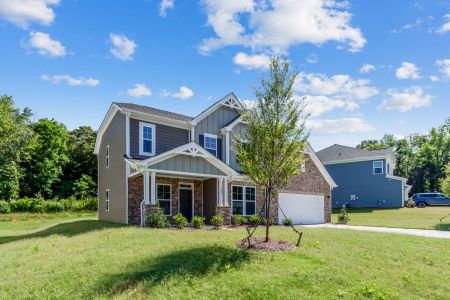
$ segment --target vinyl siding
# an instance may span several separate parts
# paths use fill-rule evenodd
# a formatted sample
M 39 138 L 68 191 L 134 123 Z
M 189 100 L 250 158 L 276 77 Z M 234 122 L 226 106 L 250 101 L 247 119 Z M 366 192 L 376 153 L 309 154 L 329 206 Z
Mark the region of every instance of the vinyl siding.
M 126 133 L 125 116 L 117 111 L 111 122 L 103 135 L 98 156 L 98 170 L 99 174 L 98 181 L 98 195 L 99 203 L 98 211 L 99 219 L 119 223 L 126 223 L 126 168 L 124 158 L 126 143 Z M 110 210 L 106 212 L 106 189 L 109 189 Z M 109 145 L 110 156 L 109 163 L 109 168 L 106 168 L 106 146 Z
M 208 179 L 203 181 L 203 214 L 207 222 L 210 222 L 211 218 L 215 215 L 216 211 L 217 201 L 217 179 L 213 178 L 214 179 Z
M 184 129 L 173 127 L 168 126 L 144 121 L 145 123 L 154 124 L 155 126 L 155 132 L 156 138 L 155 145 L 156 155 L 170 150 L 185 144 L 189 142 L 189 131 Z M 140 120 L 134 119 L 130 119 L 130 154 L 133 159 L 145 159 L 150 156 L 143 156 L 139 155 L 139 124 Z
M 234 169 L 239 172 L 243 171 L 242 170 L 242 169 L 238 163 L 236 157 L 236 142 L 237 138 L 245 138 L 245 133 L 248 127 L 249 126 L 243 123 L 239 123 L 231 130 L 230 135 L 230 159 L 229 163 L 230 167 Z
M 152 169 L 162 170 L 166 170 L 179 172 L 194 173 L 214 175 L 226 176 L 224 173 L 208 162 L 202 158 L 198 157 L 193 157 L 181 154 L 163 161 L 151 166 Z
M 386 161 L 382 159 L 384 166 L 383 174 L 373 175 L 373 162 L 378 160 L 365 161 L 326 165 L 326 168 L 338 186 L 332 190 L 332 199 L 333 207 L 340 207 L 347 202 L 350 207 L 378 207 L 393 208 L 402 206 L 402 181 L 386 178 Z M 358 198 L 355 200 L 350 200 L 351 195 L 354 195 Z

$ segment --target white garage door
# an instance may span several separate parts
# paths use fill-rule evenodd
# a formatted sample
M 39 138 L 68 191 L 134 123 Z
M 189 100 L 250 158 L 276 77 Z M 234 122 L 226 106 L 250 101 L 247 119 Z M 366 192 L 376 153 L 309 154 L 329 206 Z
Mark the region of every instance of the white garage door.
M 280 206 L 286 215 L 286 217 L 292 219 L 295 224 L 315 224 L 324 223 L 324 196 L 318 195 L 312 195 L 289 193 L 279 193 L 278 196 Z M 280 210 L 278 220 L 281 225 L 284 217 Z

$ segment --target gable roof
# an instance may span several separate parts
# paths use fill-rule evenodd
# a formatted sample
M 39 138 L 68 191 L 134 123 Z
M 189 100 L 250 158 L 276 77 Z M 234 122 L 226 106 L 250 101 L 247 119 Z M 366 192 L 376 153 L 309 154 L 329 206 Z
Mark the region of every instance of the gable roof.
M 388 148 L 376 150 L 365 150 L 346 146 L 335 144 L 331 146 L 317 152 L 317 156 L 318 156 L 322 163 L 326 164 L 337 163 L 342 163 L 352 161 L 358 161 L 374 159 L 383 158 L 388 156 L 392 156 L 394 153 L 392 148 Z
M 230 92 L 230 93 L 203 111 L 193 119 L 191 120 L 191 124 L 195 126 L 199 122 L 207 116 L 223 105 L 229 107 L 239 110 L 245 110 L 244 106 L 243 105 L 237 98 L 233 92 Z
M 323 164 L 312 147 L 309 143 L 307 143 L 306 148 L 306 153 L 309 154 L 309 155 L 311 159 L 315 164 L 321 174 L 330 186 L 332 188 L 338 187 L 337 186 L 337 185 L 329 173 L 326 169 Z
M 171 119 L 182 121 L 186 121 L 186 122 L 190 121 L 194 118 L 189 116 L 168 111 L 142 105 L 135 104 L 131 103 L 113 102 L 113 104 L 117 105 L 119 108 L 128 110 L 142 113 L 156 116 Z

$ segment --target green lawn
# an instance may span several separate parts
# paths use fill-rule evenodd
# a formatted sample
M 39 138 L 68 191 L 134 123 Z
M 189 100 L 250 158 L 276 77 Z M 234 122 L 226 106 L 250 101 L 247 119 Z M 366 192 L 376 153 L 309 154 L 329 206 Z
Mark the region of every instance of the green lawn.
M 445 230 L 450 231 L 450 207 L 444 207 L 409 208 L 391 209 L 349 209 L 347 210 L 351 219 L 348 225 L 380 226 L 385 227 L 412 228 L 421 229 L 428 229 Z M 340 211 L 338 208 L 337 210 L 333 210 L 332 219 L 332 223 L 337 223 L 337 217 Z M 447 217 L 440 222 L 440 218 Z
M 116 225 L 104 222 L 95 221 L 93 214 L 82 214 L 30 219 L 31 215 L 0 223 L 0 299 L 34 298 L 39 299 L 149 298 L 154 299 L 222 299 L 227 298 L 244 299 L 447 299 L 450 294 L 450 241 L 401 235 L 326 229 L 306 229 L 301 248 L 293 252 L 279 253 L 256 253 L 238 250 L 234 247 L 234 243 L 245 236 L 245 229 L 215 230 L 156 230 Z M 274 238 L 295 241 L 296 236 L 289 228 L 277 227 L 272 229 Z

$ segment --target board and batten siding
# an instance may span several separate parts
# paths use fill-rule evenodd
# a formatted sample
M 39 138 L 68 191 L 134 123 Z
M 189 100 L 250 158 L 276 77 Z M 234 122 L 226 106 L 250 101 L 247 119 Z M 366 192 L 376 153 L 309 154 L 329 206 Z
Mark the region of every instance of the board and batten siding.
M 239 123 L 231 130 L 230 135 L 230 159 L 229 163 L 230 167 L 239 172 L 243 171 L 242 170 L 242 169 L 237 161 L 236 154 L 236 142 L 238 138 L 245 138 L 245 133 L 248 128 L 248 125 L 243 123 Z
M 332 190 L 332 203 L 334 208 L 342 207 L 343 204 L 347 202 L 350 207 L 367 207 L 371 208 L 380 207 L 391 208 L 402 207 L 402 182 L 398 180 L 386 178 L 386 161 L 384 160 L 375 160 L 335 164 L 325 165 L 326 168 L 338 186 Z M 373 174 L 373 161 L 383 161 L 383 174 Z M 356 200 L 351 200 L 351 195 L 355 195 Z
M 165 170 L 178 172 L 195 173 L 212 175 L 227 176 L 225 174 L 207 161 L 200 157 L 193 157 L 181 154 L 180 154 L 153 165 L 149 168 L 159 170 Z
M 98 159 L 98 212 L 99 220 L 102 220 L 119 223 L 126 223 L 126 168 L 124 158 L 126 143 L 126 118 L 124 114 L 117 112 L 102 136 L 101 145 L 99 150 Z M 106 212 L 106 189 L 109 189 L 109 196 L 110 210 Z M 106 148 L 109 144 L 109 167 L 106 169 Z
M 156 125 L 155 126 L 155 133 L 156 137 L 155 144 L 156 155 L 157 155 L 183 145 L 189 142 L 189 132 L 188 130 L 145 121 L 142 122 Z M 150 156 L 145 156 L 139 155 L 139 124 L 140 120 L 130 118 L 130 156 L 134 159 L 145 159 Z

